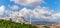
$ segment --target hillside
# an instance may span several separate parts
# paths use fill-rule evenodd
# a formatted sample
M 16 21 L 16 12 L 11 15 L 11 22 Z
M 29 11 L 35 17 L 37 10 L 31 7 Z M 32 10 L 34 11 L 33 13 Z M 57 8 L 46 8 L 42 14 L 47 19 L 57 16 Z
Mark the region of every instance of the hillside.
M 24 24 L 13 22 L 10 20 L 4 20 L 0 19 L 0 28 L 36 28 L 36 27 L 28 24 Z

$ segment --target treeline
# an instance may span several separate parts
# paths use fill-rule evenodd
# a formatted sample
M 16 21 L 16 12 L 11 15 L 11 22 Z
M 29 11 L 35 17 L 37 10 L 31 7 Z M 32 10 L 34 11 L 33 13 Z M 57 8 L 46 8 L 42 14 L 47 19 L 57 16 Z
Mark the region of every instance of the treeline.
M 0 28 L 37 28 L 35 26 L 28 24 L 24 24 L 13 22 L 11 21 L 13 20 L 6 20 L 0 19 Z

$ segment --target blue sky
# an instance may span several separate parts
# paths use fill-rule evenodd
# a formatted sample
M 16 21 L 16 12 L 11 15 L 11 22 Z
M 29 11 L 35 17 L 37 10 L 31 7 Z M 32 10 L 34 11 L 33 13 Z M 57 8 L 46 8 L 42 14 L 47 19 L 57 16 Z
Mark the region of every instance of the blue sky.
M 27 3 L 26 4 L 28 6 L 22 5 L 22 4 L 18 3 L 17 2 L 15 3 L 15 1 L 14 0 L 10 1 L 10 0 L 0 0 L 0 8 L 1 6 L 5 6 L 5 12 L 6 10 L 10 10 L 15 12 L 23 9 L 23 8 L 27 8 L 29 10 L 30 9 L 30 10 L 34 10 L 37 7 L 34 5 L 31 4 L 32 6 L 29 5 Z M 36 6 L 45 7 L 49 8 L 49 10 L 54 10 L 54 13 L 60 13 L 60 0 L 43 0 L 44 2 L 43 4 L 42 2 L 38 3 L 38 5 Z M 11 7 L 15 5 L 19 7 L 18 10 L 14 10 Z M 9 7 L 9 6 L 11 6 Z M 19 0 L 18 0 L 19 1 Z M 38 2 L 39 2 L 39 1 Z M 35 4 L 35 3 L 34 3 Z M 37 4 L 37 3 L 36 4 Z M 41 3 L 41 4 L 40 3 Z M 7 14 L 6 14 L 7 15 Z M 48 14 L 47 15 L 48 15 Z
M 55 12 L 59 12 L 60 10 L 60 0 L 43 0 L 46 2 L 39 5 L 43 7 L 48 7 L 49 9 L 53 9 Z M 12 5 L 10 6 L 17 5 L 23 7 L 22 5 L 15 4 L 14 2 L 10 2 L 10 0 L 0 0 L 0 6 L 3 5 L 7 7 L 9 7 L 6 5 Z M 28 8 L 33 9 L 33 7 L 29 7 L 25 6 Z M 56 11 L 56 10 L 57 10 L 58 11 Z
M 59 12 L 60 10 L 60 0 L 45 0 L 46 4 L 42 4 L 41 6 L 47 7 L 51 9 L 55 10 L 55 12 Z

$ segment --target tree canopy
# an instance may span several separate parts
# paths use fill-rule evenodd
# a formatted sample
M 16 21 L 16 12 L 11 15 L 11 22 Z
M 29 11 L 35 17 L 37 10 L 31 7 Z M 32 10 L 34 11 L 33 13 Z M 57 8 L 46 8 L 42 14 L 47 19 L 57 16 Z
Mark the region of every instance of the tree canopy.
M 4 20 L 0 19 L 0 28 L 37 28 L 35 26 L 28 24 L 24 24 L 13 22 L 10 20 L 12 19 L 8 20 Z

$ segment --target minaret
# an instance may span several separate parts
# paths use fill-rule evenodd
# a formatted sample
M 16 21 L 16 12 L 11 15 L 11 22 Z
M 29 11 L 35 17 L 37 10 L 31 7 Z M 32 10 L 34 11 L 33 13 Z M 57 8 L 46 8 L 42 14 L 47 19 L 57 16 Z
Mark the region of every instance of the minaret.
M 32 24 L 32 15 L 30 11 L 30 24 Z
M 30 18 L 30 25 L 31 23 L 32 19 L 31 21 L 31 15 Z

